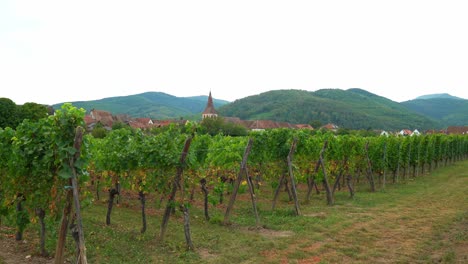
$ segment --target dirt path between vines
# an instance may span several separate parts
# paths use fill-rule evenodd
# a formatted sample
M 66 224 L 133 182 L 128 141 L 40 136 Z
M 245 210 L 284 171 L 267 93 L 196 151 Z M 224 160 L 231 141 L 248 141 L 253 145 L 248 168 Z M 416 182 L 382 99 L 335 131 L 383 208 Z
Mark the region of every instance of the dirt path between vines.
M 0 242 L 0 264 L 21 264 L 25 263 L 50 264 L 54 263 L 52 258 L 46 258 L 38 256 L 32 255 L 31 252 L 34 252 L 34 248 L 32 248 L 32 245 L 26 240 L 16 242 L 13 236 L 4 234 L 4 231 L 8 228 L 4 227 L 0 227 L 1 231 Z

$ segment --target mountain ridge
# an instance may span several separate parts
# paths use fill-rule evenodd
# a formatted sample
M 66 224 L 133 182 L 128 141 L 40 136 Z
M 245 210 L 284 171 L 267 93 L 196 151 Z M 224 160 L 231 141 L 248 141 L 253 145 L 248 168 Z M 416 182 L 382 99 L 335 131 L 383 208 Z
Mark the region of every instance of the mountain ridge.
M 447 98 L 437 97 L 439 98 L 417 99 L 411 100 L 400 103 L 413 111 L 437 120 L 439 120 L 442 126 L 463 126 L 468 125 L 468 100 L 460 98 L 459 99 Z
M 195 114 L 201 112 L 205 108 L 208 96 L 177 97 L 163 92 L 146 92 L 142 93 L 125 96 L 117 96 L 104 98 L 96 100 L 70 102 L 75 106 L 85 108 L 88 112 L 93 109 L 97 109 L 107 111 L 117 115 L 120 114 L 126 114 L 132 117 L 149 117 L 155 119 L 168 119 L 193 116 Z M 219 107 L 230 102 L 227 101 L 213 98 L 215 107 Z M 61 103 L 53 105 L 54 109 L 58 109 L 64 103 Z
M 449 125 L 468 125 L 468 100 L 462 99 L 458 100 L 442 98 L 424 99 L 417 99 L 399 103 L 359 88 L 344 89 L 322 89 L 314 91 L 299 90 L 295 89 L 270 91 L 229 102 L 224 100 L 213 99 L 216 108 L 221 116 L 231 116 L 240 118 L 244 120 L 268 120 L 295 123 L 334 123 L 342 127 L 353 129 L 382 129 L 391 130 L 407 128 L 414 129 L 439 129 Z M 108 111 L 114 114 L 126 114 L 132 117 L 149 117 L 153 119 L 177 119 L 181 118 L 200 121 L 202 112 L 206 106 L 208 96 L 177 97 L 163 92 L 147 92 L 126 96 L 116 96 L 97 100 L 72 102 L 75 106 L 84 108 L 88 111 L 95 109 Z M 55 104 L 53 108 L 58 109 L 61 104 Z
M 434 99 L 438 98 L 451 99 L 462 100 L 466 100 L 466 99 L 450 95 L 451 94 L 445 93 L 439 93 L 435 94 L 430 94 L 419 96 L 412 100 L 416 100 L 423 99 L 421 100 Z
M 313 92 L 301 90 L 276 90 L 248 97 L 223 106 L 219 110 L 220 114 L 226 116 L 234 116 L 244 119 L 265 119 L 295 123 L 310 123 L 317 120 L 321 123 L 334 123 L 338 126 L 353 129 L 377 129 L 394 130 L 406 128 L 417 129 L 440 128 L 438 122 L 432 119 L 414 112 L 405 106 L 386 98 L 361 89 L 352 88 L 347 90 L 335 89 L 321 89 Z

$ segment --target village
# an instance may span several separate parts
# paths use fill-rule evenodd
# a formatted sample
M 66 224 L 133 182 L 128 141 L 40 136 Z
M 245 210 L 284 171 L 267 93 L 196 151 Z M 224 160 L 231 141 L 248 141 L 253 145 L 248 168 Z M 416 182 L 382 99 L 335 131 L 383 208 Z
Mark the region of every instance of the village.
M 133 118 L 128 115 L 114 115 L 107 111 L 92 109 L 84 118 L 88 131 L 92 131 L 97 126 L 101 126 L 107 130 L 111 130 L 114 125 L 119 123 L 130 126 L 131 128 L 144 130 L 168 126 L 172 124 L 183 126 L 192 121 L 181 119 L 177 119 L 159 120 L 146 117 Z M 310 124 L 294 124 L 286 122 L 280 122 L 269 120 L 242 120 L 237 117 L 221 117 L 225 122 L 239 125 L 250 131 L 261 131 L 269 129 L 282 128 L 315 130 L 316 129 L 337 132 L 341 128 L 337 125 L 332 123 L 325 124 L 317 128 L 312 127 Z M 377 134 L 385 136 L 393 135 L 400 136 L 411 136 L 425 134 L 468 134 L 468 126 L 450 126 L 443 130 L 429 130 L 421 132 L 417 129 L 412 130 L 404 128 L 398 131 L 387 131 L 383 130 L 377 131 L 373 131 Z M 202 113 L 202 119 L 209 118 L 216 118 L 220 117 L 214 106 L 212 96 L 210 91 L 205 110 Z

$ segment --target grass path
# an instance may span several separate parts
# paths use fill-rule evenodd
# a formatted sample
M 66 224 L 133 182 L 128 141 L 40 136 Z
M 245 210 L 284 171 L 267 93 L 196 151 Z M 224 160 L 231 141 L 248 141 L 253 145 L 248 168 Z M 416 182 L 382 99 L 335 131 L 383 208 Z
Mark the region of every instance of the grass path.
M 467 219 L 468 215 L 468 162 L 463 162 L 421 177 L 406 184 L 397 186 L 390 186 L 387 190 L 372 194 L 358 194 L 356 201 L 343 203 L 339 206 L 340 214 L 344 214 L 344 220 L 330 228 L 331 235 L 323 241 L 310 242 L 310 246 L 302 248 L 311 252 L 310 256 L 301 260 L 292 261 L 287 257 L 290 253 L 301 249 L 300 243 L 293 243 L 287 248 L 274 254 L 281 256 L 282 262 L 313 263 L 321 262 L 326 263 L 426 263 L 431 262 L 468 263 Z M 327 215 L 333 214 L 334 208 L 324 208 L 323 212 Z M 301 240 L 301 244 L 307 243 Z

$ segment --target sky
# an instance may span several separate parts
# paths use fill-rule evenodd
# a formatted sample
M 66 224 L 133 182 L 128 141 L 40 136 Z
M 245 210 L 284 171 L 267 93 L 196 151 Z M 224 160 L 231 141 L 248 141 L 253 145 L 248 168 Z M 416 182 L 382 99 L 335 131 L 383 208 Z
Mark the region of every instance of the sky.
M 409 100 L 421 95 L 437 93 L 446 93 L 468 99 L 468 40 L 467 35 L 468 15 L 468 1 L 398 0 L 387 1 L 361 0 L 293 1 L 220 0 L 208 1 L 120 1 L 116 0 L 52 1 L 0 0 L 0 97 L 10 98 L 16 103 L 34 102 L 44 104 L 97 99 L 156 91 L 178 96 L 206 95 L 211 91 L 214 98 L 230 101 L 272 90 L 297 89 L 312 91 L 324 88 L 360 88 L 398 102 Z

